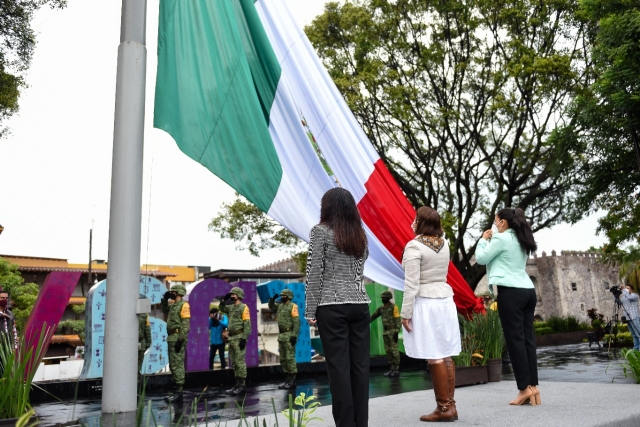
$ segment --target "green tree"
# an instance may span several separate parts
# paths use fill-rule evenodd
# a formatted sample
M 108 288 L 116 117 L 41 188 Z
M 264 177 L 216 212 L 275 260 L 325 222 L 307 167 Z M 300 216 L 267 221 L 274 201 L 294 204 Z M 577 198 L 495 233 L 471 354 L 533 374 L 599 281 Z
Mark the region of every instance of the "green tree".
M 586 57 L 588 24 L 577 14 L 577 0 L 453 0 L 444 2 L 431 0 L 360 0 L 342 4 L 327 3 L 323 14 L 315 19 L 305 30 L 327 69 L 366 133 L 413 205 L 430 205 L 452 220 L 449 229 L 454 262 L 473 289 L 485 273 L 485 267 L 473 263 L 472 259 L 482 231 L 489 228 L 497 210 L 505 206 L 523 207 L 535 232 L 560 221 L 572 196 L 573 170 L 564 166 L 551 138 L 553 130 L 560 125 L 573 97 L 588 84 L 590 66 Z
M 640 292 L 640 246 L 632 246 L 627 250 L 625 251 L 621 258 L 619 270 L 619 277 L 624 283 L 628 284 L 634 288 L 636 292 Z
M 594 77 L 593 83 L 575 99 L 571 113 L 572 120 L 555 134 L 561 153 L 565 153 L 566 166 L 578 169 L 578 179 L 574 188 L 577 198 L 568 213 L 568 219 L 574 222 L 580 219 L 585 213 L 604 210 L 606 214 L 599 222 L 598 232 L 603 232 L 609 241 L 604 250 L 609 253 L 614 254 L 627 243 L 640 243 L 640 147 L 639 143 L 640 125 L 640 2 L 623 0 L 583 0 L 577 13 L 584 17 L 593 29 L 589 34 Z
M 67 0 L 0 0 L 0 137 L 5 136 L 8 130 L 1 125 L 4 121 L 18 111 L 18 101 L 21 91 L 26 85 L 24 76 L 30 65 L 36 43 L 35 33 L 31 27 L 31 22 L 36 11 L 45 5 L 56 9 L 60 9 L 66 6 Z
M 39 287 L 34 283 L 25 284 L 23 279 L 18 270 L 18 265 L 10 263 L 9 261 L 0 258 L 0 288 L 10 293 L 12 309 L 16 319 L 16 324 L 19 330 L 23 331 L 27 320 L 33 308 L 38 295 Z

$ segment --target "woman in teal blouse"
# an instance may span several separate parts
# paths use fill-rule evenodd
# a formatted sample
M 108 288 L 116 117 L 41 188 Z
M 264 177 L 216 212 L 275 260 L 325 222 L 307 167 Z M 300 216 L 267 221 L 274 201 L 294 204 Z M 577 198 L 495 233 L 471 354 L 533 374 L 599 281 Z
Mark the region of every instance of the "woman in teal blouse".
M 540 403 L 540 394 L 538 388 L 537 359 L 534 333 L 533 328 L 535 307 L 537 302 L 534 286 L 525 269 L 528 256 L 538 249 L 530 226 L 526 220 L 522 209 L 504 208 L 497 213 L 491 230 L 485 231 L 476 249 L 476 259 L 479 264 L 486 265 L 490 291 L 494 294 L 497 286 L 497 304 L 507 347 L 519 391 L 517 398 L 510 402 L 511 406 L 529 403 L 533 406 Z

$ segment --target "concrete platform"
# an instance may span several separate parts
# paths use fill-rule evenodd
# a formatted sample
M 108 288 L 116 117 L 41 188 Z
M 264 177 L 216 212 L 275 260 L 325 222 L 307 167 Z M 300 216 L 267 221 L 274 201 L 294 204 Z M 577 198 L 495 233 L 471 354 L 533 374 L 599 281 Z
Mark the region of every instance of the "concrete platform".
M 460 419 L 455 422 L 456 426 L 481 426 L 500 427 L 507 426 L 530 427 L 594 427 L 599 426 L 634 427 L 640 426 L 640 384 L 619 384 L 556 382 L 545 382 L 540 385 L 542 405 L 534 407 L 528 406 L 511 406 L 507 403 L 517 395 L 515 381 L 504 381 L 496 383 L 492 383 L 456 389 L 457 406 Z M 429 424 L 419 421 L 419 416 L 430 412 L 435 408 L 435 404 L 432 390 L 426 390 L 370 399 L 369 427 L 389 427 L 424 426 Z M 310 427 L 334 426 L 330 406 L 321 406 L 313 415 L 322 418 L 323 422 L 316 421 L 309 423 Z M 275 425 L 275 418 L 267 417 L 260 417 L 260 426 L 265 418 L 269 427 Z M 287 425 L 285 417 L 279 416 L 279 425 Z M 229 426 L 238 425 L 233 421 L 228 421 Z M 252 418 L 248 424 L 253 425 Z

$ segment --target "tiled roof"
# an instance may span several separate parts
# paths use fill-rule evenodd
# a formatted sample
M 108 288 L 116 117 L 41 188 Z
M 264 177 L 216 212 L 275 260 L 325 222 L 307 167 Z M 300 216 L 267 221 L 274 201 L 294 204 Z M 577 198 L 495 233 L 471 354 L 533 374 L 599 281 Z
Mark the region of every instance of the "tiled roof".
M 20 266 L 18 270 L 22 272 L 51 272 L 55 271 L 60 272 L 74 272 L 87 273 L 89 272 L 88 268 L 75 268 L 53 267 L 24 266 L 23 266 Z M 141 274 L 157 277 L 172 277 L 178 275 L 174 273 L 156 270 L 141 270 Z M 98 274 L 106 274 L 108 270 L 104 269 L 99 269 L 93 268 L 91 273 Z
M 78 335 L 53 335 L 51 339 L 51 344 L 61 344 L 66 343 L 66 344 L 78 346 L 83 345 L 82 341 Z

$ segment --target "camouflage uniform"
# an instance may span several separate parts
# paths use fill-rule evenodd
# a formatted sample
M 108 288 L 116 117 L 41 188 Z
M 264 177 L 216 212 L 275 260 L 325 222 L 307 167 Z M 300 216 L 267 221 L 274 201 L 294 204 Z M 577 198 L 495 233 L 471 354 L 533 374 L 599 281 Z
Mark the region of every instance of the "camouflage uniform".
M 241 302 L 240 303 L 227 306 L 223 299 L 219 306 L 219 311 L 228 315 L 228 327 L 229 335 L 228 339 L 229 351 L 229 355 L 237 382 L 237 386 L 245 387 L 245 382 L 247 375 L 247 370 L 245 357 L 246 355 L 246 348 L 240 348 L 240 341 L 244 339 L 245 345 L 251 330 L 250 310 L 247 305 Z M 230 293 L 237 295 L 241 301 L 244 297 L 244 292 L 241 288 L 233 287 Z
M 138 314 L 139 324 L 139 335 L 138 358 L 138 373 L 141 374 L 142 366 L 143 361 L 146 350 L 151 346 L 152 337 L 151 336 L 151 329 L 148 314 Z
M 371 322 L 382 316 L 383 330 L 383 339 L 385 349 L 390 366 L 390 370 L 386 375 L 394 376 L 399 372 L 400 357 L 398 349 L 397 335 L 400 331 L 401 325 L 401 319 L 398 307 L 390 301 L 377 308 L 371 316 Z M 380 297 L 391 299 L 392 295 L 390 291 L 383 291 Z
M 182 299 L 169 305 L 167 298 L 163 298 L 161 302 L 162 309 L 167 317 L 167 338 L 170 368 L 177 392 L 181 392 L 185 382 L 185 371 L 184 364 L 188 333 L 190 328 L 190 307 L 188 303 Z M 181 285 L 174 285 L 170 290 L 182 296 L 186 295 L 186 289 Z M 176 346 L 178 341 L 182 341 L 181 347 L 176 352 Z
M 292 290 L 284 289 L 280 295 L 288 297 L 288 302 L 275 303 L 276 295 L 269 300 L 269 307 L 272 311 L 277 312 L 277 316 L 279 332 L 278 340 L 280 361 L 282 368 L 286 375 L 286 379 L 285 383 L 281 384 L 279 388 L 290 388 L 295 380 L 295 376 L 297 369 L 295 354 L 295 343 L 299 334 L 300 328 L 300 322 L 298 306 L 291 301 L 294 297 Z

